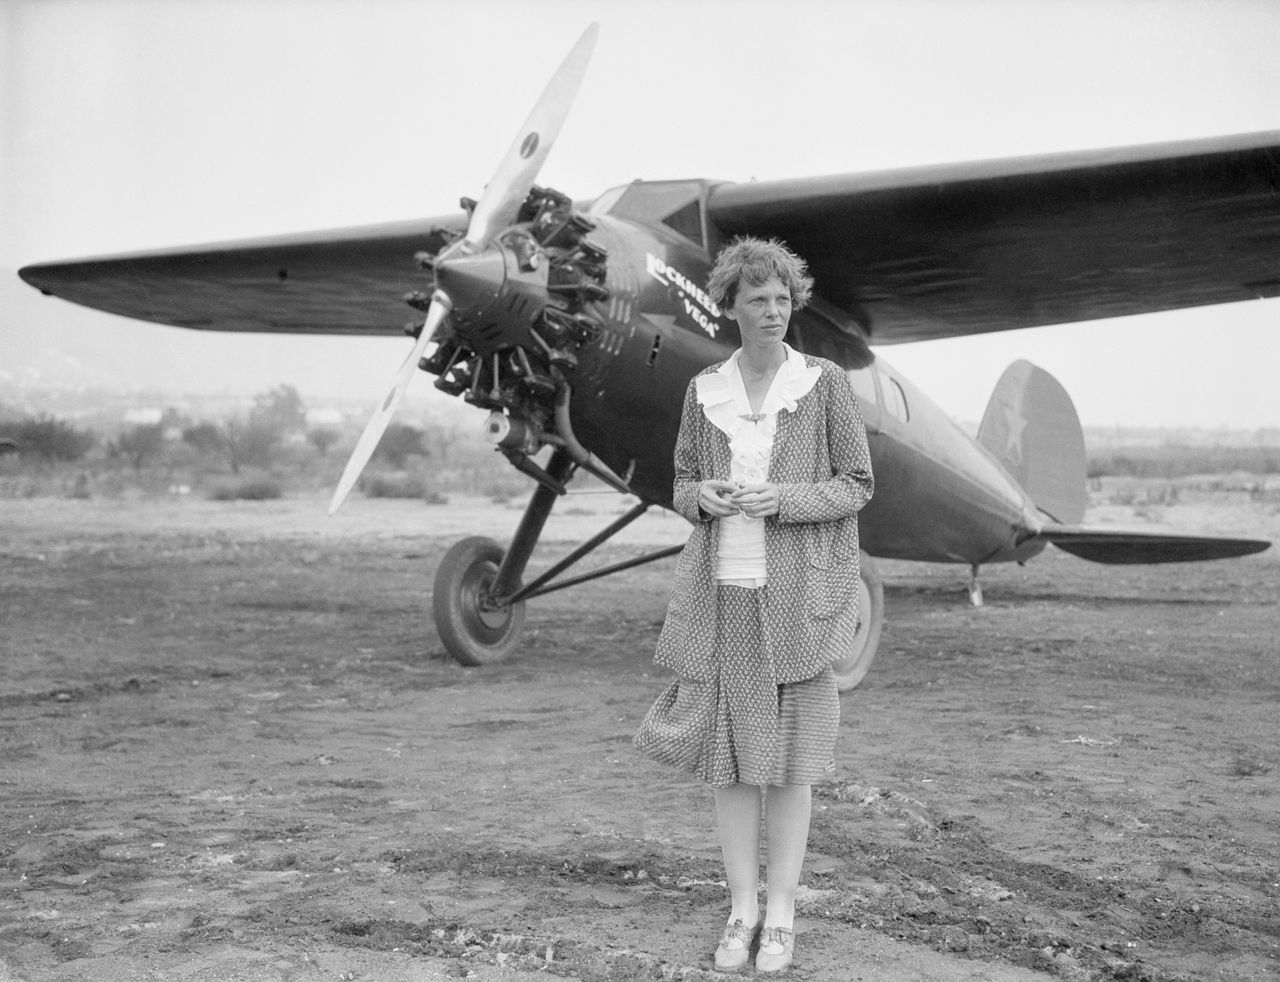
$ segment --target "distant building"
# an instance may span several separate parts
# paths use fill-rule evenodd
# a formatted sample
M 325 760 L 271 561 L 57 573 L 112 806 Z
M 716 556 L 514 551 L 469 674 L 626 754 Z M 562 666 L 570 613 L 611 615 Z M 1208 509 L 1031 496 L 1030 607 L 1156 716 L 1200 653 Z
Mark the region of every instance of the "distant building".
M 164 411 L 160 408 L 147 407 L 143 408 L 134 408 L 126 409 L 123 414 L 123 421 L 126 425 L 145 426 L 151 426 L 160 424 L 164 416 Z
M 341 425 L 344 419 L 344 413 L 338 408 L 329 407 L 325 408 L 311 409 L 306 410 L 306 426 L 311 427 L 334 426 Z

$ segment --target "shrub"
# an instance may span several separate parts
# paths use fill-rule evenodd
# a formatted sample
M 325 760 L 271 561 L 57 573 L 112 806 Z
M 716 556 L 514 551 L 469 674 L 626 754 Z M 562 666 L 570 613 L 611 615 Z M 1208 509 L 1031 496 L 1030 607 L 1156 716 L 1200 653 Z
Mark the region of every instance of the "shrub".
M 417 476 L 406 474 L 373 474 L 360 482 L 366 496 L 372 498 L 422 499 L 427 505 L 448 505 L 449 496 L 439 490 L 427 488 L 425 480 Z
M 107 446 L 107 459 L 123 458 L 129 462 L 135 473 L 140 475 L 146 464 L 151 460 L 160 456 L 163 451 L 165 443 L 164 430 L 161 425 L 136 425 L 125 430 Z
M 427 491 L 425 483 L 421 478 L 410 475 L 372 475 L 363 482 L 364 491 L 367 497 L 374 498 L 425 498 Z
M 1280 449 L 1269 446 L 1198 446 L 1161 445 L 1157 446 L 1133 446 L 1122 449 L 1103 449 L 1089 454 L 1088 477 L 1118 476 L 1123 477 L 1177 479 L 1194 475 L 1228 473 L 1239 471 L 1268 474 L 1280 471 Z
M 423 443 L 425 432 L 419 428 L 406 424 L 392 423 L 387 427 L 375 451 L 374 456 L 387 462 L 391 467 L 398 468 L 404 467 L 409 456 L 417 455 L 426 456 L 428 452 Z
M 18 453 L 25 457 L 32 457 L 51 465 L 58 461 L 77 461 L 84 457 L 95 442 L 95 436 L 91 431 L 79 429 L 64 420 L 45 414 L 6 425 L 2 434 L 7 445 L 15 446 Z
M 317 427 L 308 431 L 307 439 L 316 449 L 322 457 L 326 457 L 331 446 L 339 440 L 340 435 L 336 430 L 322 427 Z
M 215 501 L 248 500 L 257 501 L 279 499 L 284 495 L 278 482 L 268 479 L 251 479 L 232 485 L 222 485 L 214 488 L 210 493 L 209 497 Z

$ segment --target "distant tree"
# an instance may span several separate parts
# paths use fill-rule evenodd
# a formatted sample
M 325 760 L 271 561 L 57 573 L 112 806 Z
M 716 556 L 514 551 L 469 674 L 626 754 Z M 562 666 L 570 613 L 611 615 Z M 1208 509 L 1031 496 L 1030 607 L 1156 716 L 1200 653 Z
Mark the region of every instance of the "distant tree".
M 166 407 L 161 418 L 160 425 L 164 431 L 175 430 L 181 431 L 192 424 L 191 418 L 182 410 L 172 407 Z
M 274 427 L 238 416 L 229 418 L 218 424 L 205 422 L 183 430 L 183 440 L 204 455 L 224 454 L 233 474 L 240 474 L 242 467 L 246 465 L 270 467 L 283 434 Z
M 165 439 L 162 451 L 161 460 L 166 480 L 173 484 L 177 479 L 179 471 L 189 470 L 198 464 L 199 456 L 197 452 L 193 447 L 181 440 Z M 170 431 L 166 429 L 166 437 Z
M 310 430 L 307 435 L 308 441 L 315 447 L 322 457 L 327 457 L 328 450 L 339 438 L 337 431 L 328 428 L 318 427 Z
M 267 423 L 235 417 L 225 421 L 222 427 L 224 443 L 229 455 L 231 469 L 234 474 L 239 474 L 243 465 L 270 467 L 283 435 L 282 431 Z
M 454 425 L 447 427 L 437 424 L 429 428 L 431 440 L 434 445 L 434 453 L 443 464 L 450 459 L 450 449 L 459 439 L 458 427 Z
M 276 388 L 255 397 L 254 405 L 249 414 L 249 422 L 250 426 L 268 430 L 273 430 L 282 436 L 291 433 L 304 432 L 306 421 L 306 409 L 295 387 L 287 385 L 281 385 Z
M 424 445 L 424 431 L 411 425 L 393 423 L 388 426 L 379 443 L 375 455 L 393 467 L 399 469 L 404 467 L 409 456 L 414 455 L 428 456 L 428 451 Z
M 214 454 L 223 452 L 225 448 L 225 438 L 220 428 L 214 424 L 205 422 L 183 429 L 182 434 L 183 441 L 202 454 Z
M 161 423 L 149 425 L 136 425 L 123 431 L 118 438 L 108 444 L 107 453 L 110 458 L 122 457 L 129 461 L 135 472 L 139 475 L 147 463 L 161 454 L 164 446 L 164 427 Z
M 275 462 L 280 445 L 282 433 L 272 427 L 251 423 L 241 434 L 241 458 L 245 463 L 265 468 L 270 466 Z
M 8 428 L 4 435 L 14 440 L 21 455 L 34 457 L 50 464 L 59 461 L 75 461 L 81 459 L 94 444 L 96 437 L 91 431 L 76 428 L 66 421 L 44 414 L 34 417 L 29 417 Z

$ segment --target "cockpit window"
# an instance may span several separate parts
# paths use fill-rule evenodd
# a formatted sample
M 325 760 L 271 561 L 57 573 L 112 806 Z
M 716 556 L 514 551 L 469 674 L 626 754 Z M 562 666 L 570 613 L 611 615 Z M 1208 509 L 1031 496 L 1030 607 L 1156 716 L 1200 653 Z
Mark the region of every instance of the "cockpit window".
M 596 215 L 611 213 L 614 206 L 628 189 L 625 185 L 608 189 L 593 201 L 589 209 L 589 213 Z
M 672 182 L 636 182 L 623 188 L 607 191 L 591 206 L 592 213 L 601 214 L 605 213 L 651 224 L 662 223 L 699 246 L 706 246 L 701 208 L 702 186 L 700 182 L 676 181 Z
M 701 245 L 703 244 L 701 213 L 700 203 L 696 199 L 687 205 L 664 218 L 664 223 L 687 238 Z

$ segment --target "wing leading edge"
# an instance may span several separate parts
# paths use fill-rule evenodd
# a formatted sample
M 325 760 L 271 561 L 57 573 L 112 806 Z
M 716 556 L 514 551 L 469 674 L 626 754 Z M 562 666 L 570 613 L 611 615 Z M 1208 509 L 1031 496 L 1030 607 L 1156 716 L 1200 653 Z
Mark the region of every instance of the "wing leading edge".
M 406 292 L 430 290 L 431 278 L 414 260 L 418 251 L 435 252 L 456 232 L 465 230 L 465 216 L 449 216 L 427 219 L 28 266 L 18 272 L 23 279 L 46 294 L 114 314 L 174 326 L 213 330 L 291 333 L 398 335 L 414 316 L 402 301 Z
M 717 186 L 709 196 L 707 216 L 721 234 L 779 235 L 808 260 L 822 294 L 860 319 L 875 344 L 901 343 L 1280 296 L 1280 131 L 1182 142 L 840 176 Z

